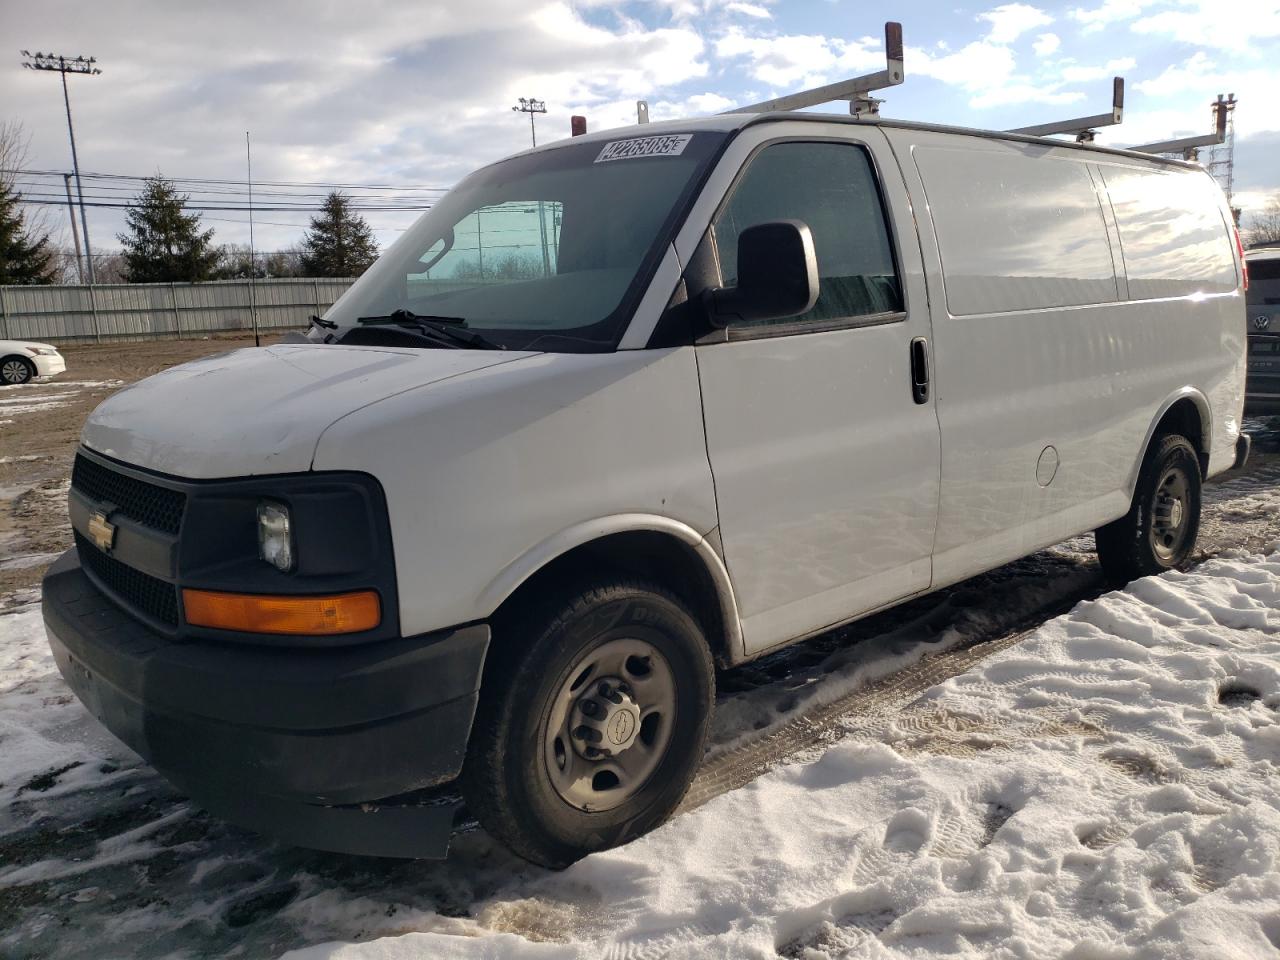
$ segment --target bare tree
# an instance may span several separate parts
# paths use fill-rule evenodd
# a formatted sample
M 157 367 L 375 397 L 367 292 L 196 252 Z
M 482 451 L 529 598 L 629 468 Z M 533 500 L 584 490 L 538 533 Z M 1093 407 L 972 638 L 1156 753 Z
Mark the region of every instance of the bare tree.
M 0 121 L 0 186 L 20 195 L 22 191 L 16 187 L 20 179 L 19 171 L 24 169 L 28 163 L 30 136 L 19 121 Z M 66 239 L 66 229 L 57 206 L 24 204 L 24 218 L 28 231 L 33 235 L 50 237 L 51 241 L 60 244 Z
M 1273 195 L 1259 213 L 1252 214 L 1251 220 L 1251 226 L 1248 232 L 1248 242 L 1250 246 L 1280 243 L 1280 195 Z
M 53 254 L 56 241 L 49 226 L 47 206 L 23 203 L 20 172 L 27 162 L 29 139 L 21 124 L 15 121 L 2 121 L 0 125 L 0 275 L 5 283 L 50 283 L 58 280 L 59 266 Z

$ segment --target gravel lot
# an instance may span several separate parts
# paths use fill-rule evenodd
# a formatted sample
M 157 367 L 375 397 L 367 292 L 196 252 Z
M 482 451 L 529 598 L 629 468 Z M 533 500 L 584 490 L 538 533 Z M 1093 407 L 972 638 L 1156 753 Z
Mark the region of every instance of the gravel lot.
M 70 529 L 66 519 L 65 495 L 73 457 L 83 421 L 98 404 L 116 390 L 176 364 L 252 344 L 252 337 L 230 337 L 187 341 L 168 340 L 100 345 L 67 346 L 61 349 L 67 361 L 67 372 L 55 378 L 15 387 L 0 387 L 0 611 L 7 609 L 30 588 L 37 587 L 47 565 L 70 544 Z

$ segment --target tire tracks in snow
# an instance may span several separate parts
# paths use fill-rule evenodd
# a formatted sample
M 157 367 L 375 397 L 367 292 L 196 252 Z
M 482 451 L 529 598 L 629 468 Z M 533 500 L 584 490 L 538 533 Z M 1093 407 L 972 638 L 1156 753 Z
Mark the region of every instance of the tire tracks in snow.
M 1048 620 L 1067 612 L 1081 601 L 1096 598 L 1107 590 L 1098 571 L 1082 567 L 1076 577 L 1065 576 L 1059 590 L 1012 622 L 975 630 L 947 648 L 864 685 L 856 685 L 836 698 L 790 716 L 756 735 L 748 734 L 720 749 L 713 747 L 681 805 L 680 812 L 690 811 L 726 792 L 740 788 L 776 766 L 821 749 L 853 733 L 880 728 L 905 711 L 931 687 L 969 670 L 972 666 L 1020 642 Z M 1280 487 L 1280 456 L 1260 456 L 1261 463 L 1237 475 L 1231 474 L 1205 487 L 1203 534 L 1196 555 L 1197 564 L 1227 549 L 1254 548 L 1280 537 L 1280 519 L 1274 500 L 1246 513 L 1237 508 L 1238 502 L 1251 500 L 1262 492 Z M 952 600 L 948 595 L 932 609 L 890 631 L 897 634 L 934 626 L 939 642 L 948 625 L 944 616 Z M 1242 519 L 1254 521 L 1245 532 L 1239 529 Z M 866 643 L 886 637 L 882 634 L 859 642 Z M 991 578 L 992 573 L 974 579 L 980 581 Z

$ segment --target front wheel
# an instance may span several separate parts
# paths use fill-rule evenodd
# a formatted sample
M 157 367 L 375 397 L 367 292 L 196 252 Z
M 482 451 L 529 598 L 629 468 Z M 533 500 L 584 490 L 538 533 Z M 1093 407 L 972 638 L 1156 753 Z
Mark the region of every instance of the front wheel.
M 36 370 L 32 362 L 21 356 L 9 356 L 0 361 L 0 383 L 7 385 L 16 385 L 25 384 L 36 376 Z
M 1178 435 L 1165 435 L 1156 439 L 1141 469 L 1130 510 L 1127 515 L 1096 531 L 1097 552 L 1104 574 L 1113 585 L 1120 586 L 1144 576 L 1161 573 L 1185 562 L 1195 547 L 1200 523 L 1202 482 L 1199 459 L 1194 448 L 1186 438 Z
M 696 620 L 678 599 L 657 585 L 628 580 L 602 582 L 576 592 L 569 601 L 507 617 L 499 624 L 471 738 L 462 784 L 468 807 L 487 830 L 520 856 L 546 866 L 560 868 L 591 852 L 627 842 L 665 821 L 683 798 L 702 758 L 714 695 L 714 671 L 707 643 Z

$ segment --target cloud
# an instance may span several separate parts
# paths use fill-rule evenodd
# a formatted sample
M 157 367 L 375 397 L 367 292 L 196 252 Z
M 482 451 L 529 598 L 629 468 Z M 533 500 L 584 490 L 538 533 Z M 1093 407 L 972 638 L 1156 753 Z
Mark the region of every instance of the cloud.
M 753 18 L 760 19 L 771 19 L 773 14 L 765 7 L 756 4 L 743 2 L 731 2 L 724 5 L 724 10 L 728 13 L 734 13 Z
M 930 77 L 969 93 L 969 107 L 980 109 L 1027 103 L 1064 104 L 1075 102 L 1083 98 L 1082 93 L 1061 90 L 1061 81 L 1038 83 L 1029 77 L 1018 73 L 1015 54 L 1009 46 L 984 40 L 973 42 L 954 52 L 943 56 L 934 56 L 927 51 L 912 48 L 907 51 L 909 70 L 914 75 Z
M 830 80 L 837 73 L 859 73 L 882 67 L 885 53 L 877 40 L 866 38 L 850 41 L 818 35 L 796 34 L 751 35 L 735 25 L 714 43 L 716 57 L 726 60 L 746 59 L 749 63 L 748 72 L 750 76 L 776 90 L 819 85 Z
M 708 92 L 689 96 L 679 100 L 659 100 L 650 105 L 650 116 L 654 121 L 699 116 L 707 116 L 727 111 L 736 105 L 734 100 L 716 93 Z
M 244 130 L 252 132 L 256 179 L 449 185 L 477 166 L 528 146 L 529 119 L 509 111 L 517 95 L 545 99 L 550 113 L 536 118 L 539 141 L 567 136 L 570 113 L 585 113 L 592 130 L 635 121 L 635 99 L 665 96 L 708 75 L 707 45 L 698 29 L 672 19 L 654 27 L 603 11 L 595 23 L 566 1 L 529 5 L 511 0 L 472 0 L 464 4 L 411 4 L 382 0 L 317 8 L 301 0 L 227 0 L 215 5 L 162 6 L 155 0 L 121 0 L 109 7 L 50 0 L 4 9 L 5 36 L 32 38 L 22 43 L 99 56 L 104 74 L 70 81 L 80 159 L 85 170 L 225 178 L 244 175 Z M 21 70 L 15 62 L 0 66 L 0 116 L 22 120 L 32 135 L 32 166 L 69 167 L 59 85 L 48 76 Z M 100 209 L 88 211 L 95 248 L 107 249 L 120 226 L 117 213 Z M 299 222 L 298 228 L 259 228 L 263 247 L 294 243 L 308 216 L 284 212 L 265 219 Z M 389 212 L 370 217 L 384 243 L 416 215 Z M 243 241 L 243 225 L 222 223 L 238 215 L 218 213 L 219 242 Z
M 1047 25 L 1053 22 L 1053 18 L 1038 8 L 1017 2 L 1004 4 L 991 10 L 979 14 L 978 19 L 988 21 L 992 25 L 987 37 L 988 41 L 999 44 L 1011 43 L 1028 30 Z
M 1239 52 L 1248 51 L 1257 40 L 1280 36 L 1280 5 L 1270 0 L 1243 0 L 1231 4 L 1229 10 L 1218 0 L 1191 0 L 1172 9 L 1161 10 L 1136 21 L 1132 26 L 1134 32 L 1164 37 L 1187 44 Z
M 1036 40 L 1032 45 L 1033 52 L 1038 56 L 1042 57 L 1046 57 L 1051 55 L 1059 49 L 1061 42 L 1060 38 L 1057 34 L 1051 33 L 1045 33 L 1039 35 Z
M 1151 4 L 1152 0 L 1104 0 L 1101 6 L 1091 9 L 1075 8 L 1070 13 L 1070 17 L 1083 25 L 1083 32 L 1089 33 L 1099 31 L 1114 23 L 1135 18 L 1140 15 L 1143 9 Z
M 1060 75 L 1064 81 L 1071 83 L 1086 82 L 1122 75 L 1136 66 L 1136 60 L 1130 56 L 1109 61 L 1103 66 L 1092 66 L 1068 65 L 1061 68 Z

